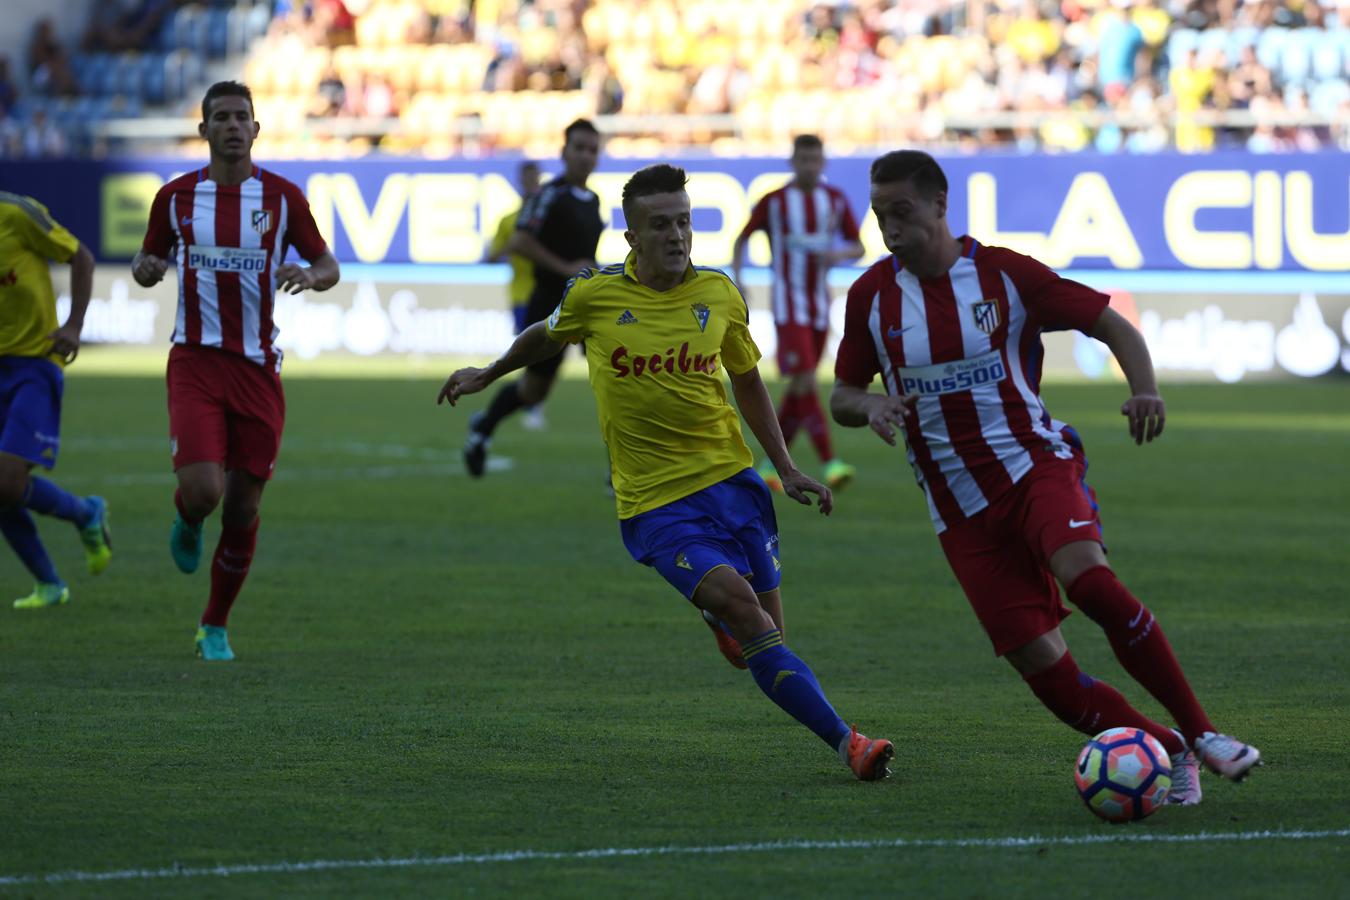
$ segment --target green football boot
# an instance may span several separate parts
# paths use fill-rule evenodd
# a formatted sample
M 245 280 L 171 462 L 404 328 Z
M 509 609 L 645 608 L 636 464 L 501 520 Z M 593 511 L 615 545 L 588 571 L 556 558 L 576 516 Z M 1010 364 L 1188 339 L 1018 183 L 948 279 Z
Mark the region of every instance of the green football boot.
M 89 496 L 86 501 L 95 509 L 94 515 L 88 524 L 79 529 L 80 538 L 84 548 L 88 570 L 93 576 L 102 573 L 109 565 L 112 555 L 109 508 L 104 498 L 97 496 Z
M 188 524 L 179 514 L 175 519 L 171 530 L 170 547 L 172 557 L 179 570 L 186 574 L 194 573 L 199 566 L 202 555 L 202 531 L 203 523 L 199 522 L 195 525 Z
M 198 628 L 195 640 L 197 657 L 207 661 L 230 661 L 235 658 L 228 641 L 226 628 L 217 626 L 203 625 Z
M 836 458 L 826 464 L 824 475 L 825 483 L 833 490 L 840 490 L 848 486 L 856 476 L 856 468 Z
M 29 595 L 13 601 L 13 609 L 36 609 L 62 605 L 69 602 L 70 594 L 68 587 L 63 583 L 39 583 L 35 584 L 33 592 Z

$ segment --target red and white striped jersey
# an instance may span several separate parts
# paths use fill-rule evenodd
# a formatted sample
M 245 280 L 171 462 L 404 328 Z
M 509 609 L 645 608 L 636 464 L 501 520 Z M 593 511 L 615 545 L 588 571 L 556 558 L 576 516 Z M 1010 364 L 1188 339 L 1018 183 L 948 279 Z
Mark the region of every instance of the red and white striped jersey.
M 948 273 L 936 279 L 919 279 L 891 255 L 870 267 L 849 289 L 843 338 L 836 358 L 836 378 L 863 388 L 880 372 L 889 395 L 919 394 L 915 415 L 905 420 L 907 457 L 924 492 L 936 530 L 979 512 L 1018 482 L 1038 461 L 1053 456 L 1067 458 L 1080 443 L 1072 428 L 1051 418 L 1039 394 L 1043 355 L 1041 333 L 1069 329 L 1090 332 L 1108 304 L 1108 296 L 1057 275 L 1038 261 L 1005 248 L 983 246 L 963 236 L 963 253 Z
M 756 231 L 764 230 L 768 237 L 772 254 L 771 304 L 776 325 L 806 325 L 820 331 L 829 329 L 829 298 L 826 281 L 827 270 L 819 262 L 819 254 L 834 247 L 837 240 L 859 241 L 859 229 L 844 192 L 822 182 L 809 192 L 792 183 L 765 195 L 755 206 L 740 238 L 747 239 Z
M 291 245 L 310 263 L 328 249 L 316 226 L 306 198 L 296 184 L 255 166 L 251 177 L 238 186 L 221 186 L 210 179 L 206 167 L 173 179 L 160 189 L 152 204 L 147 232 L 143 244 L 143 251 L 166 259 L 177 249 L 179 296 L 173 343 L 214 347 L 241 355 L 258 364 L 279 371 L 282 353 L 274 345 L 278 331 L 273 321 L 274 275 Z

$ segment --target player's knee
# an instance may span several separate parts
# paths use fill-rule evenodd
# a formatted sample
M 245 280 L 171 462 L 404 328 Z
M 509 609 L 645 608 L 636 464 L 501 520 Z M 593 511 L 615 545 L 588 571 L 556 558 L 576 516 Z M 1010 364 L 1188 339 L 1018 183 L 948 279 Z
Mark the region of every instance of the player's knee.
M 204 519 L 212 513 L 220 502 L 222 494 L 222 487 L 207 481 L 190 481 L 180 484 L 179 491 L 182 503 L 188 513 L 195 519 Z
M 760 604 L 750 585 L 727 568 L 725 577 L 709 578 L 700 588 L 696 598 L 699 606 L 711 612 L 721 620 L 738 640 L 745 640 L 762 634 L 776 627 L 772 619 Z

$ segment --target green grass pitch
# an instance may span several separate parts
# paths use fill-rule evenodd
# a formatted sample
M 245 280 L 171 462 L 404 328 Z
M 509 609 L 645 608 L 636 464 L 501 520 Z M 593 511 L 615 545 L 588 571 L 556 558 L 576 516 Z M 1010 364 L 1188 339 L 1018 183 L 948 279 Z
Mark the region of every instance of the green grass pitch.
M 943 560 L 902 454 L 862 431 L 835 434 L 842 456 L 861 470 L 829 519 L 779 499 L 788 636 L 844 717 L 897 743 L 891 780 L 861 785 L 822 744 L 765 700 L 746 675 L 727 666 L 693 609 L 654 574 L 627 559 L 603 484 L 603 454 L 586 385 L 568 380 L 549 403 L 547 433 L 503 425 L 493 451 L 513 467 L 473 483 L 460 472 L 459 447 L 474 397 L 456 411 L 433 405 L 439 380 L 289 379 L 289 422 L 277 479 L 265 495 L 257 561 L 230 623 L 237 663 L 208 665 L 192 658 L 192 638 L 209 579 L 176 572 L 165 547 L 172 514 L 163 378 L 80 374 L 68 379 L 58 483 L 111 500 L 116 556 L 107 574 L 89 578 L 70 528 L 45 519 L 40 528 L 73 592 L 70 606 L 33 613 L 0 609 L 0 896 L 848 896 L 1350 896 L 1350 653 L 1346 583 L 1350 525 L 1350 383 L 1171 387 L 1167 433 L 1155 446 L 1133 447 L 1118 412 L 1123 387 L 1049 385 L 1049 408 L 1084 434 L 1114 566 L 1160 618 L 1202 700 L 1220 726 L 1260 746 L 1269 763 L 1241 786 L 1205 776 L 1205 804 L 1123 827 L 1097 822 L 1075 797 L 1070 771 L 1081 739 L 1042 709 L 983 637 Z M 1092 623 L 1075 614 L 1064 630 L 1083 669 L 1111 681 L 1149 713 L 1162 713 L 1122 672 Z M 482 856 L 406 865 L 120 877 L 104 881 L 46 881 L 48 875 L 449 857 Z M 6 549 L 0 579 L 6 598 L 26 593 L 30 580 Z M 1177 842 L 1182 835 L 1282 832 L 1262 840 Z M 797 444 L 798 462 L 816 469 L 809 446 Z

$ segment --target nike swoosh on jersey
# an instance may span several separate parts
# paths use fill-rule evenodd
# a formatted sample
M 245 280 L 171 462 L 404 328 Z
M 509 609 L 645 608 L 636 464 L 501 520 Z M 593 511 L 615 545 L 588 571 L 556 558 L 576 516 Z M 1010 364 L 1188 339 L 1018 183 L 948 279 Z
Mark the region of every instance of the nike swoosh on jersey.
M 899 337 L 909 330 L 911 330 L 914 326 L 913 325 L 902 328 L 889 327 L 887 333 L 887 337 L 891 339 L 895 339 Z
M 1128 624 L 1128 628 L 1134 628 L 1141 620 L 1145 612 L 1145 607 L 1141 604 L 1139 611 L 1136 615 Z
M 1068 523 L 1070 528 L 1078 528 L 1093 524 L 1092 520 L 1087 520 L 1081 521 L 1071 518 Z

